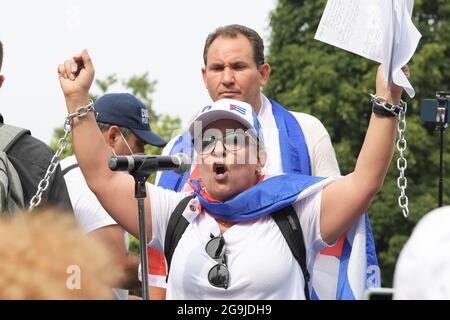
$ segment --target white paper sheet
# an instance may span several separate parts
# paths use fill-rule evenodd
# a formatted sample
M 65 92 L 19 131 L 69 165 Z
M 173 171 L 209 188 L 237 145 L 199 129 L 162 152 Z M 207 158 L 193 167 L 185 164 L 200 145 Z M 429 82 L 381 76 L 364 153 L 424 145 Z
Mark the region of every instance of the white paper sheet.
M 385 66 L 385 77 L 389 84 L 394 83 L 403 87 L 411 97 L 415 96 L 415 91 L 401 69 L 411 58 L 417 47 L 421 35 L 412 23 L 411 18 L 414 0 L 328 0 L 327 4 L 316 32 L 315 39 L 357 54 L 374 61 L 381 63 Z

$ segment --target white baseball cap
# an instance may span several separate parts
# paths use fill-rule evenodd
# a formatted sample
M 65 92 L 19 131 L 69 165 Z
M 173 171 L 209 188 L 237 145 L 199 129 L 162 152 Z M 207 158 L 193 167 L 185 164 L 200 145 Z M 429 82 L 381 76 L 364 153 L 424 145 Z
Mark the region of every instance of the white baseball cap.
M 250 104 L 240 101 L 232 99 L 220 99 L 212 104 L 203 107 L 193 120 L 189 127 L 189 133 L 194 139 L 195 134 L 199 134 L 202 130 L 204 128 L 216 120 L 227 119 L 235 120 L 243 125 L 248 129 L 253 129 L 262 143 L 263 140 L 261 127 L 256 114 Z
M 406 299 L 421 300 L 427 299 L 439 300 L 443 299 L 447 300 L 450 299 L 450 256 L 449 252 L 450 246 L 450 206 L 446 206 L 432 211 L 421 219 L 415 228 L 411 236 L 403 248 L 399 256 L 396 266 L 394 276 L 394 293 L 393 298 L 402 300 Z

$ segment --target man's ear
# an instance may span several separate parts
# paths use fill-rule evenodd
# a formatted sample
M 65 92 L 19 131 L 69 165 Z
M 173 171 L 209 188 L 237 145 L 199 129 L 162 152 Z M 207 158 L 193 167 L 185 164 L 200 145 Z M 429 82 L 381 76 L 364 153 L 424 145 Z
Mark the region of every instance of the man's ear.
M 260 86 L 263 87 L 267 82 L 269 80 L 271 69 L 270 65 L 267 63 L 265 63 L 259 68 L 259 72 L 261 77 L 260 82 Z
M 206 73 L 206 65 L 205 67 L 201 67 L 203 68 L 201 69 L 203 81 L 206 88 L 207 90 L 208 86 L 207 88 Z
M 6 78 L 2 75 L 0 75 L 0 88 L 1 88 L 3 83 L 5 79 Z
M 121 138 L 120 133 L 120 129 L 118 126 L 114 125 L 112 125 L 108 130 L 104 132 L 105 139 L 106 141 L 109 146 L 114 147 L 118 142 Z

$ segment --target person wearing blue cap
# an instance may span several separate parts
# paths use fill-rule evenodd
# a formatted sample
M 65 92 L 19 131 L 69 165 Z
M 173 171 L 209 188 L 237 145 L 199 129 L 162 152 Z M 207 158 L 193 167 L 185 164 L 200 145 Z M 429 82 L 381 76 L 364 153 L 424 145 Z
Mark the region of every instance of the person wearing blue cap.
M 144 209 L 147 217 L 146 230 L 152 245 L 162 250 L 171 238 L 166 239 L 172 214 L 183 200 L 188 199 L 189 203 L 181 214 L 188 224 L 172 255 L 167 286 L 167 299 L 307 299 L 311 293 L 308 272 L 312 273 L 312 265 L 319 251 L 331 245 L 359 219 L 381 189 L 393 155 L 398 118 L 400 110 L 406 111 L 406 105 L 401 99 L 402 88 L 394 84 L 388 87 L 381 65 L 376 75 L 376 96 L 385 103 L 374 101 L 367 133 L 353 172 L 343 177 L 325 178 L 289 173 L 268 177 L 261 176 L 261 169 L 264 165 L 264 157 L 257 157 L 257 162 L 250 162 L 251 150 L 265 150 L 259 147 L 261 140 L 257 138 L 258 126 L 254 120 L 252 106 L 239 100 L 227 101 L 220 99 L 210 106 L 201 109 L 196 119 L 202 121 L 200 134 L 193 126 L 195 154 L 199 169 L 200 180 L 192 181 L 194 192 L 190 194 L 164 189 L 148 183 Z M 74 148 L 82 171 L 90 188 L 95 192 L 101 203 L 122 226 L 134 235 L 138 234 L 139 227 L 136 202 L 134 196 L 134 180 L 130 175 L 110 170 L 107 163 L 111 151 L 96 127 L 94 114 L 89 112 L 82 117 L 74 118 L 73 126 Z M 77 55 L 58 66 L 59 81 L 66 100 L 67 112 L 73 113 L 77 110 L 88 110 L 88 98 L 95 71 L 88 53 L 85 49 L 81 54 Z M 288 210 L 290 219 L 284 220 L 292 229 L 303 230 L 303 234 L 292 238 L 289 244 L 303 242 L 304 265 L 297 264 L 298 258 L 291 251 L 277 219 L 284 216 L 282 210 Z M 245 163 L 238 162 L 243 156 Z
M 138 271 L 139 259 L 128 254 L 128 235 L 123 229 L 106 211 L 89 188 L 81 172 L 76 159 L 74 155 L 60 161 L 77 222 L 84 233 L 91 233 L 104 241 L 116 256 L 118 262 L 124 269 L 125 278 L 120 281 L 120 287 L 113 290 L 117 298 L 123 300 L 128 299 L 128 289 L 139 288 Z M 161 147 L 165 145 L 166 141 L 151 130 L 148 111 L 144 103 L 129 93 L 112 93 L 103 95 L 94 104 L 97 124 L 101 131 L 105 142 L 109 146 L 111 155 L 128 155 L 144 153 L 145 144 Z
M 126 128 L 134 134 L 133 141 L 139 140 L 145 144 L 147 144 L 159 147 L 164 147 L 167 142 L 152 131 L 150 125 L 150 121 L 147 109 L 143 102 L 134 96 L 128 93 L 112 93 L 110 94 L 106 94 L 98 99 L 94 104 L 94 108 L 96 112 L 96 117 L 97 123 L 101 123 L 118 126 L 122 128 Z M 126 141 L 124 138 L 120 141 Z

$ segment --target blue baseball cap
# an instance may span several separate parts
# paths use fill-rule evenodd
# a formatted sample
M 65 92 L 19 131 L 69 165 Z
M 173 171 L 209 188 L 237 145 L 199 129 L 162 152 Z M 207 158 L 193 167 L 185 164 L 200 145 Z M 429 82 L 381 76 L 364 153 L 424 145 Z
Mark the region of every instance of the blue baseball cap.
M 150 127 L 150 123 L 147 109 L 143 102 L 138 99 L 134 96 L 128 93 L 110 93 L 102 96 L 95 102 L 94 106 L 97 122 L 101 122 L 128 128 L 141 140 L 147 144 L 155 146 L 162 147 L 166 145 L 168 142 L 153 132 Z

